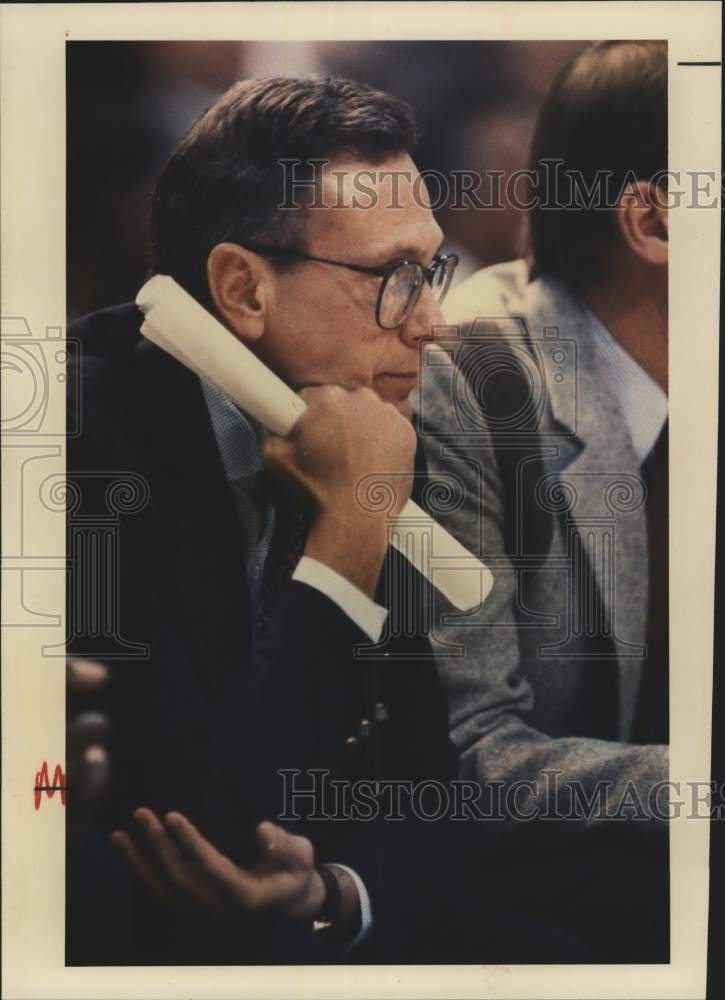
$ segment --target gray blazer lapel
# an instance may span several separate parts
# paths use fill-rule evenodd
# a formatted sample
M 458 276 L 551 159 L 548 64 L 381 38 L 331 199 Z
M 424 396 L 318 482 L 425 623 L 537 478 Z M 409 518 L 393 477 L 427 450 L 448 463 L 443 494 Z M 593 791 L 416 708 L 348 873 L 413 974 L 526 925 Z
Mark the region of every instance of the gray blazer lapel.
M 628 734 L 639 684 L 646 629 L 647 586 L 647 553 L 644 490 L 637 461 L 618 402 L 600 375 L 601 365 L 587 312 L 557 283 L 541 280 L 533 282 L 524 293 L 525 316 L 534 343 L 540 345 L 551 410 L 551 425 L 544 431 L 544 457 L 548 483 L 541 496 L 563 511 L 564 550 L 569 564 L 578 538 L 594 572 L 608 628 L 618 658 L 620 687 L 620 738 Z

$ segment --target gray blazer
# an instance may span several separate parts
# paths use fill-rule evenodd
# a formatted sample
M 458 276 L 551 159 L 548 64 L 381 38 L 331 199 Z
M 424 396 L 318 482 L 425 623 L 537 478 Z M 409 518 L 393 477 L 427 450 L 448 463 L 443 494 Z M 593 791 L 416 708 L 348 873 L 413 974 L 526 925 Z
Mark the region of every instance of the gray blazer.
M 594 809 L 576 809 L 579 820 L 565 824 L 567 831 L 602 830 L 603 815 L 630 801 L 642 820 L 625 824 L 628 830 L 661 839 L 665 831 L 666 790 L 653 794 L 668 777 L 667 746 L 628 744 L 643 665 L 648 587 L 646 521 L 639 467 L 622 414 L 610 389 L 598 376 L 597 344 L 589 328 L 588 314 L 558 282 L 540 279 L 528 284 L 525 263 L 520 261 L 480 271 L 451 292 L 445 312 L 450 328 L 441 344 L 455 360 L 457 345 L 492 327 L 476 319 L 495 320 L 517 350 L 522 318 L 539 355 L 545 376 L 538 422 L 544 473 L 537 490 L 538 501 L 554 514 L 549 554 L 531 570 L 514 569 L 504 552 L 502 485 L 485 421 L 466 424 L 471 399 L 460 402 L 461 384 L 443 364 L 424 365 L 418 405 L 429 475 L 456 480 L 463 500 L 437 512 L 436 517 L 470 549 L 480 553 L 494 573 L 494 588 L 482 607 L 469 615 L 441 606 L 433 630 L 438 664 L 449 702 L 452 737 L 462 755 L 462 777 L 480 782 L 535 782 L 517 799 L 522 810 L 567 813 L 573 806 L 567 782 L 575 782 Z M 577 552 L 572 542 L 574 528 L 583 544 L 607 618 L 614 657 L 605 666 L 586 653 L 576 605 L 583 595 L 571 584 Z M 614 695 L 609 739 L 594 738 L 581 727 L 581 703 L 588 670 L 609 668 Z M 526 834 L 530 822 L 480 823 L 487 833 Z M 466 460 L 451 448 L 470 436 Z

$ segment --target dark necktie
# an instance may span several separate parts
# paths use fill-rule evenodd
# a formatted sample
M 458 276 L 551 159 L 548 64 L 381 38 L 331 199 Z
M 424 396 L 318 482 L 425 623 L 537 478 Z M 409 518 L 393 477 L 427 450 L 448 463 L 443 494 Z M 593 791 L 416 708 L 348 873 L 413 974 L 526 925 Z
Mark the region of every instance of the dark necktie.
M 647 628 L 646 638 L 647 648 L 633 733 L 635 741 L 645 743 L 667 743 L 669 739 L 669 606 L 668 430 L 668 422 L 665 422 L 659 438 L 642 466 L 642 476 L 647 489 L 646 506 L 649 571 Z
M 275 528 L 265 565 L 256 618 L 256 634 L 260 635 L 267 624 L 271 610 L 281 589 L 291 576 L 303 550 L 310 523 L 310 517 L 294 506 L 280 490 L 273 487 L 272 492 L 275 514 Z
M 264 510 L 269 501 L 269 491 L 267 483 L 267 477 L 263 468 L 251 474 L 246 475 L 230 482 L 239 520 L 242 536 L 243 550 L 246 558 L 259 541 L 264 525 Z

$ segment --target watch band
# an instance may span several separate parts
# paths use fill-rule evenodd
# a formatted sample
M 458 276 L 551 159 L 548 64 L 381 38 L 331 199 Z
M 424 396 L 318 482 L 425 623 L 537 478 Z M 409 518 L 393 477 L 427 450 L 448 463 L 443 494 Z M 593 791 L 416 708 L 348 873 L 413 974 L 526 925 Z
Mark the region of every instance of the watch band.
M 314 930 L 319 931 L 331 929 L 339 924 L 342 900 L 340 887 L 337 879 L 331 870 L 326 865 L 322 865 L 317 869 L 325 888 L 325 897 L 321 911 L 313 924 Z

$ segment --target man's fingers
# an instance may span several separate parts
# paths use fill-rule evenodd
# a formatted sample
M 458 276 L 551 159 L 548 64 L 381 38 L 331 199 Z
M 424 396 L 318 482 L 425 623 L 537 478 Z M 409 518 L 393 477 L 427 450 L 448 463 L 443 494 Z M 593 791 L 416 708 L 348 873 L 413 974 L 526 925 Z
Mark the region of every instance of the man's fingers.
M 270 862 L 283 858 L 289 846 L 289 835 L 280 827 L 269 821 L 263 821 L 258 826 L 255 832 L 255 838 L 260 850 L 260 862 L 265 861 Z
M 157 817 L 150 809 L 140 808 L 134 811 L 134 818 L 142 832 L 153 855 L 153 859 L 159 863 L 166 877 L 176 886 L 184 891 L 188 890 L 188 881 L 185 876 L 184 861 L 176 845 L 170 837 Z
M 183 859 L 177 847 L 158 818 L 152 810 L 143 807 L 134 811 L 134 817 L 155 857 L 160 863 L 168 875 L 173 878 L 180 876 L 183 863 Z
M 91 693 L 96 691 L 108 681 L 109 673 L 107 667 L 98 661 L 74 658 L 66 660 L 66 672 L 67 686 L 72 693 L 82 695 Z
M 97 744 L 93 744 L 67 757 L 68 782 L 70 793 L 69 803 L 78 804 L 87 804 L 101 800 L 110 790 L 110 770 L 108 758 L 105 748 Z
M 68 783 L 70 791 L 69 808 L 76 818 L 80 818 L 82 810 L 91 808 L 107 795 L 110 787 L 110 767 L 107 750 L 111 728 L 108 716 L 97 710 L 80 710 L 98 705 L 98 693 L 109 680 L 110 675 L 107 667 L 97 661 L 69 658 L 66 662 L 66 690 L 67 718 L 66 739 Z
M 202 873 L 194 869 L 183 856 L 174 840 L 153 812 L 145 807 L 135 811 L 134 816 L 141 827 L 153 852 L 163 869 L 165 875 L 176 890 L 186 896 L 188 900 L 200 905 L 209 912 L 216 915 L 223 915 L 225 908 L 219 894 Z
M 157 874 L 151 865 L 138 850 L 130 837 L 122 831 L 114 831 L 110 839 L 115 848 L 121 852 L 130 866 L 142 880 L 163 903 L 171 904 L 175 902 L 175 897 L 171 890 Z
M 289 832 L 269 821 L 264 821 L 258 825 L 255 835 L 260 851 L 260 865 L 265 866 L 274 865 L 292 867 L 299 865 L 312 867 L 314 862 L 314 850 L 311 843 L 307 838 Z
M 108 718 L 100 712 L 91 711 L 81 713 L 68 722 L 66 733 L 66 745 L 69 753 L 77 753 L 84 747 L 92 745 L 102 745 L 107 741 L 110 730 L 110 726 Z
M 134 817 L 143 832 L 152 854 L 152 859 L 147 863 L 152 870 L 157 863 L 160 869 L 159 877 L 168 884 L 176 898 L 203 909 L 215 916 L 224 916 L 226 909 L 223 898 L 204 875 L 187 862 L 155 814 L 151 810 L 142 807 L 134 812 Z
M 265 894 L 260 889 L 260 881 L 259 877 L 237 866 L 204 838 L 192 823 L 181 814 L 173 812 L 166 816 L 167 827 L 186 854 L 196 862 L 218 891 L 244 909 L 251 912 L 259 908 L 264 903 Z
M 233 881 L 240 870 L 233 862 L 210 843 L 185 816 L 176 812 L 171 812 L 165 817 L 166 826 L 178 846 L 188 858 L 192 860 L 213 879 L 221 884 L 227 881 Z
M 309 840 L 302 836 L 291 834 L 267 820 L 260 823 L 255 832 L 261 858 L 251 870 L 240 868 L 205 839 L 191 822 L 179 813 L 171 812 L 165 818 L 166 827 L 182 853 L 199 866 L 199 877 L 205 877 L 207 886 L 213 887 L 220 896 L 236 908 L 251 913 L 261 913 L 276 910 L 291 912 L 289 906 L 305 888 L 307 878 L 313 870 L 314 850 Z
M 198 830 L 183 814 L 176 812 L 169 812 L 165 818 L 165 826 L 184 854 L 200 863 L 210 856 L 224 857 L 211 843 L 204 838 Z

